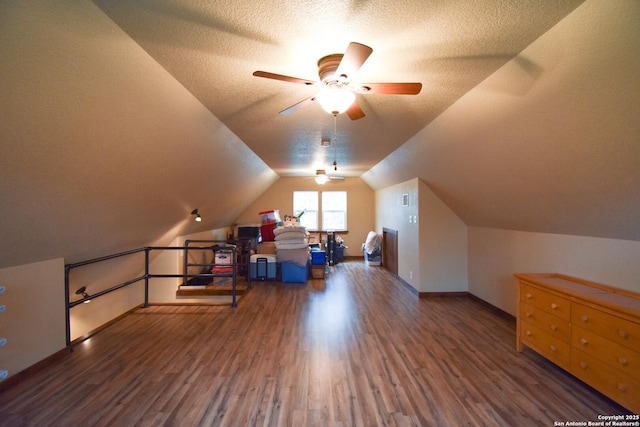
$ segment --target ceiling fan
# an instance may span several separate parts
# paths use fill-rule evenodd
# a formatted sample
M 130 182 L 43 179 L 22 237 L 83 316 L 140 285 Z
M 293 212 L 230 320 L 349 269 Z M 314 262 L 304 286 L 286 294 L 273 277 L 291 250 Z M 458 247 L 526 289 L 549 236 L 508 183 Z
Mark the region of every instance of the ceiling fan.
M 353 121 L 362 118 L 366 115 L 355 101 L 355 94 L 386 94 L 415 95 L 419 93 L 422 87 L 422 83 L 368 83 L 362 84 L 354 83 L 353 78 L 357 72 L 372 53 L 373 49 L 360 43 L 351 42 L 344 54 L 330 54 L 319 59 L 318 66 L 319 82 L 262 71 L 254 71 L 254 76 L 323 88 L 320 92 L 281 111 L 280 114 L 290 114 L 316 101 L 330 114 L 336 115 L 345 112 Z
M 319 184 L 323 184 L 328 182 L 332 180 L 344 180 L 344 176 L 327 175 L 325 170 L 321 169 L 318 169 L 314 178 L 317 183 Z

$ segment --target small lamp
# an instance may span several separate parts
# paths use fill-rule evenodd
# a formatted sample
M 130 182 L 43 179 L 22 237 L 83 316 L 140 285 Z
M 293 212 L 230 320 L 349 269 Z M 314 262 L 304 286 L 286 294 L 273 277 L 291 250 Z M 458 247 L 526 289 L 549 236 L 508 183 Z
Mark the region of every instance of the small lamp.
M 86 291 L 86 286 L 82 286 L 82 287 L 78 289 L 75 293 L 77 295 L 81 295 L 83 299 L 89 298 L 89 296 Z M 88 299 L 83 303 L 88 303 L 91 301 Z
M 197 222 L 201 222 L 202 220 L 202 219 L 199 213 L 198 214 L 198 209 L 194 209 L 191 213 L 193 215 L 195 215 L 195 221 Z

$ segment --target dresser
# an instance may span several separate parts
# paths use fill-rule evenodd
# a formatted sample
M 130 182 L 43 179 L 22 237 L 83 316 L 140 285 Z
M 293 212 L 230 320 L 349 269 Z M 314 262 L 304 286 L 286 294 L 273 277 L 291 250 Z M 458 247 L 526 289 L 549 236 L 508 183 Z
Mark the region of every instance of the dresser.
M 516 350 L 522 351 L 523 345 L 529 347 L 626 408 L 640 414 L 640 294 L 560 274 L 550 273 L 546 274 L 517 274 L 519 295 L 517 319 Z

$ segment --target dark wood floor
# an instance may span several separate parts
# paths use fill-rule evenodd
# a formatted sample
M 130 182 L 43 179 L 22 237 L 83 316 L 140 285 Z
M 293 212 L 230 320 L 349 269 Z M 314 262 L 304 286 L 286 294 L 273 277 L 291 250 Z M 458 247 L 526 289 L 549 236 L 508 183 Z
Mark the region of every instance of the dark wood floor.
M 598 420 L 596 416 L 626 413 L 624 409 L 530 351 L 515 352 L 515 322 L 470 297 L 443 297 L 422 299 L 380 267 L 368 267 L 356 261 L 337 264 L 323 282 L 317 279 L 306 284 L 258 283 L 239 302 L 239 307 L 159 306 L 136 310 L 81 344 L 55 364 L 0 393 L 0 426 L 175 426 L 245 426 L 249 425 L 288 426 L 372 426 L 397 425 L 452 426 L 470 425 L 495 426 L 553 426 L 555 422 Z

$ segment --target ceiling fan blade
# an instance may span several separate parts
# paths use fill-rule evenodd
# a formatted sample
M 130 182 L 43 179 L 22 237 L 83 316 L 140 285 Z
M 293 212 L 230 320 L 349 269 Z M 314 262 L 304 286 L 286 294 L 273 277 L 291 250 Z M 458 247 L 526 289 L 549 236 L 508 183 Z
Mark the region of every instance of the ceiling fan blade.
M 287 115 L 295 112 L 309 105 L 313 102 L 315 101 L 315 96 L 313 96 L 297 103 L 279 112 L 279 114 L 283 115 Z
M 348 47 L 336 71 L 337 76 L 345 75 L 350 78 L 352 78 L 372 53 L 372 48 L 362 44 L 354 42 L 351 42 Z
M 357 120 L 362 118 L 365 117 L 365 113 L 363 111 L 355 101 L 346 111 L 346 113 L 350 118 L 352 120 Z
M 254 71 L 253 76 L 266 78 L 300 84 L 304 84 L 310 86 L 315 86 L 319 84 L 316 82 L 304 79 L 277 74 L 263 71 Z
M 421 83 L 368 83 L 359 85 L 355 90 L 359 93 L 384 94 L 416 95 L 421 92 L 422 85 Z

